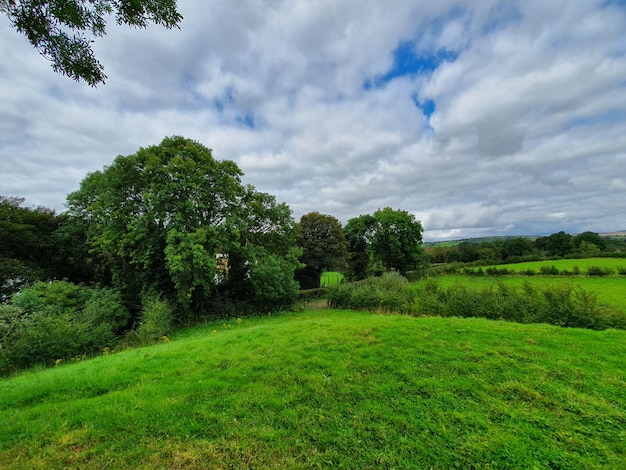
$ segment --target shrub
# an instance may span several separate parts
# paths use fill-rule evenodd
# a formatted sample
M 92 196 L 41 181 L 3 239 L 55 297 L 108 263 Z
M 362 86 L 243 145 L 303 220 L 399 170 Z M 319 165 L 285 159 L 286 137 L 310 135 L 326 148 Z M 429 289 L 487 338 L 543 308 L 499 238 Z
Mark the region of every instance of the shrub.
M 614 274 L 614 273 L 613 269 L 606 267 L 608 268 L 604 268 L 597 266 L 590 266 L 587 270 L 587 274 L 590 276 L 601 276 L 599 277 L 610 276 Z
M 626 275 L 626 266 L 618 266 L 617 269 L 618 274 L 621 275 Z
M 12 304 L 22 309 L 27 313 L 40 315 L 51 316 L 66 314 L 75 315 L 83 309 L 91 294 L 90 290 L 84 287 L 64 281 L 60 281 L 44 282 L 40 281 L 24 289 L 13 297 Z
M 328 297 L 329 305 L 340 308 L 350 308 L 360 310 L 371 310 L 389 312 L 395 311 L 400 312 L 405 310 L 412 300 L 414 294 L 410 293 L 408 280 L 396 272 L 388 272 L 379 277 L 372 277 L 362 281 L 330 287 L 328 291 Z
M 493 267 L 494 266 L 486 268 L 485 273 L 489 276 L 500 276 L 512 274 L 511 273 L 507 268 L 503 268 Z
M 559 275 L 559 270 L 553 265 L 549 267 L 547 266 L 541 266 L 540 269 L 540 274 L 543 275 Z
M 137 338 L 141 344 L 148 344 L 159 340 L 164 336 L 170 333 L 172 327 L 173 313 L 173 309 L 167 301 L 162 299 L 158 295 L 153 294 L 146 296 L 143 302 L 143 309 L 140 323 L 138 328 L 135 333 Z
M 128 328 L 131 317 L 128 311 L 123 304 L 121 295 L 119 291 L 108 288 L 99 289 L 93 290 L 90 297 L 86 302 L 82 315 L 82 318 L 88 323 L 94 325 L 105 324 L 109 325 L 111 331 L 117 334 L 119 334 Z
M 15 370 L 29 367 L 36 364 L 51 365 L 59 360 L 81 357 L 99 352 L 105 347 L 112 347 L 117 339 L 115 330 L 128 320 L 128 314 L 123 307 L 118 293 L 109 289 L 95 290 L 62 281 L 39 282 L 22 290 L 18 295 L 14 296 L 12 305 L 3 306 L 0 315 L 1 346 L 0 373 L 6 374 Z
M 421 286 L 416 292 L 416 298 L 410 305 L 411 314 L 468 317 L 479 317 L 491 319 L 500 319 L 525 323 L 547 323 L 555 325 L 595 329 L 618 328 L 626 328 L 626 314 L 614 312 L 598 304 L 595 295 L 567 284 L 542 289 L 525 282 L 520 290 L 500 283 L 483 289 L 472 289 L 462 285 L 455 285 L 444 291 L 432 281 Z

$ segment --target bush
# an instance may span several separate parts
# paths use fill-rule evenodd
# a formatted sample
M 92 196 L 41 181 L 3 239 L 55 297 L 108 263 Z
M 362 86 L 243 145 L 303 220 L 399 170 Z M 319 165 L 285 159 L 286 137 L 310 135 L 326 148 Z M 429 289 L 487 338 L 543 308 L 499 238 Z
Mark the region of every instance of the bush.
M 118 335 L 128 328 L 131 317 L 128 311 L 123 304 L 121 295 L 119 291 L 108 288 L 94 290 L 86 303 L 81 317 L 88 323 L 94 325 L 104 324 L 109 325 L 111 331 Z
M 587 274 L 590 276 L 598 276 L 603 277 L 608 276 L 612 276 L 614 273 L 613 269 L 606 267 L 608 268 L 604 268 L 597 266 L 590 266 L 587 270 Z
M 525 282 L 521 290 L 500 283 L 483 289 L 472 289 L 462 285 L 457 285 L 444 290 L 431 281 L 418 289 L 414 300 L 411 305 L 410 313 L 417 315 L 428 315 L 470 317 L 476 317 L 514 321 L 522 323 L 546 323 L 562 326 L 596 329 L 617 328 L 626 328 L 626 315 L 612 311 L 599 305 L 595 295 L 567 284 L 542 289 Z
M 95 290 L 62 281 L 40 282 L 25 288 L 13 298 L 12 305 L 3 305 L 0 311 L 0 344 L 1 350 L 0 373 L 4 374 L 38 364 L 46 366 L 55 364 L 60 360 L 82 357 L 100 352 L 103 348 L 113 346 L 117 340 L 116 331 L 127 323 L 129 316 L 122 304 L 118 293 L 109 289 Z
M 359 310 L 371 310 L 383 312 L 400 312 L 405 310 L 407 305 L 411 303 L 414 294 L 410 293 L 408 280 L 396 272 L 388 272 L 379 277 L 372 277 L 362 281 L 333 286 L 328 289 L 328 300 L 330 306 L 341 308 L 349 308 Z
M 135 335 L 141 344 L 149 344 L 158 341 L 171 332 L 173 316 L 173 309 L 167 301 L 161 299 L 160 296 L 152 294 L 145 298 L 143 304 L 143 309 L 140 323 Z
M 548 323 L 554 325 L 595 329 L 618 328 L 626 329 L 626 315 L 620 312 L 614 312 L 598 304 L 595 295 L 567 284 L 552 287 L 540 288 L 525 282 L 520 289 L 500 283 L 481 289 L 473 289 L 461 284 L 443 289 L 432 279 L 412 285 L 396 273 L 387 273 L 382 277 L 369 279 L 356 283 L 340 285 L 329 289 L 328 294 L 329 303 L 332 307 L 370 310 L 374 311 L 406 313 L 421 316 L 425 315 L 471 317 L 508 320 L 523 323 Z
M 77 315 L 84 307 L 91 294 L 90 290 L 84 287 L 65 281 L 60 281 L 44 282 L 40 281 L 24 289 L 13 297 L 12 304 L 22 309 L 27 313 L 48 316 L 55 316 L 64 314 Z
M 549 267 L 547 266 L 541 266 L 540 269 L 540 274 L 543 275 L 559 275 L 559 270 L 553 265 Z

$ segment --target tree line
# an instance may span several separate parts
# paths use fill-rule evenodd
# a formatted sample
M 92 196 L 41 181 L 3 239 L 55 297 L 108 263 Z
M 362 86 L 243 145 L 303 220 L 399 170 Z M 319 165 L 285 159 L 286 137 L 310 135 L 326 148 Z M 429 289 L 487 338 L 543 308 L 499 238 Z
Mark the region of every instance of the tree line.
M 560 231 L 551 235 L 533 238 L 527 237 L 515 237 L 483 241 L 463 241 L 451 246 L 430 246 L 425 249 L 429 261 L 436 264 L 447 263 L 471 263 L 475 262 L 508 263 L 555 258 L 587 258 L 597 256 L 620 255 L 626 247 L 624 240 L 602 237 L 598 233 L 589 231 L 574 235 Z
M 135 154 L 115 158 L 111 165 L 85 176 L 78 189 L 67 196 L 67 211 L 60 214 L 44 207 L 24 208 L 24 199 L 0 196 L 0 370 L 39 362 L 48 363 L 59 355 L 75 357 L 111 346 L 112 339 L 131 336 L 143 342 L 159 338 L 175 324 L 189 324 L 215 317 L 281 308 L 293 303 L 300 289 L 319 287 L 323 270 L 340 270 L 353 280 L 386 270 L 408 271 L 423 263 L 422 226 L 409 212 L 387 208 L 349 220 L 345 227 L 333 216 L 313 212 L 305 215 L 296 223 L 288 206 L 242 182 L 242 172 L 233 161 L 214 159 L 212 151 L 196 141 L 177 136 L 165 138 L 159 145 L 139 149 Z

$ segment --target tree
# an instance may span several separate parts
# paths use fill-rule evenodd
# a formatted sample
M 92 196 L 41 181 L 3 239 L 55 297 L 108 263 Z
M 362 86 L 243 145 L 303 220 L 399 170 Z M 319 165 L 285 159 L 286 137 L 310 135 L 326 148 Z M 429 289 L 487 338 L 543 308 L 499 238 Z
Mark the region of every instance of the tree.
M 54 211 L 41 207 L 33 209 L 22 206 L 25 200 L 21 198 L 0 196 L 0 297 L 9 296 L 18 289 L 22 284 L 54 277 L 53 260 L 55 249 L 53 235 L 59 225 L 59 220 Z
M 589 245 L 594 245 L 600 250 L 605 250 L 607 246 L 606 239 L 602 237 L 596 232 L 587 231 L 579 234 L 573 237 L 574 246 L 580 249 L 582 243 L 585 242 Z
M 176 8 L 176 0 L 0 0 L 0 11 L 4 12 L 18 32 L 23 33 L 42 56 L 51 61 L 53 70 L 66 75 L 78 81 L 83 80 L 92 86 L 105 82 L 104 68 L 95 57 L 91 45 L 94 37 L 103 37 L 106 33 L 106 16 L 115 15 L 117 23 L 144 28 L 151 22 L 170 28 L 176 27 L 182 19 Z
M 335 217 L 317 212 L 312 212 L 302 216 L 300 222 L 297 243 L 302 250 L 302 255 L 300 260 L 305 266 L 296 272 L 296 278 L 303 289 L 315 288 L 319 287 L 322 273 L 326 270 L 341 271 L 345 270 L 348 253 L 348 245 L 340 223 Z
M 535 246 L 539 249 L 545 251 L 550 255 L 563 257 L 572 251 L 574 247 L 573 238 L 570 234 L 561 231 L 553 234 L 547 237 L 540 237 L 535 240 Z
M 512 257 L 519 257 L 532 254 L 534 250 L 533 242 L 529 239 L 524 237 L 517 237 L 513 238 L 507 239 L 502 243 L 502 247 L 501 249 L 503 258 L 506 260 Z
M 386 271 L 396 270 L 403 274 L 412 269 L 419 267 L 425 260 L 422 244 L 422 225 L 414 216 L 405 211 L 388 208 L 376 210 L 373 215 L 363 215 L 348 221 L 345 231 L 352 253 L 352 266 L 359 269 L 352 272 L 355 277 L 360 277 L 379 266 Z M 368 267 L 363 270 L 366 259 L 368 260 Z
M 365 279 L 371 272 L 370 270 L 373 263 L 373 256 L 370 248 L 375 220 L 372 215 L 366 214 L 349 220 L 344 228 L 345 237 L 348 242 L 349 259 L 348 260 L 349 270 L 348 268 L 349 277 L 354 280 Z
M 80 189 L 67 197 L 70 213 L 88 225 L 87 240 L 98 263 L 110 271 L 112 283 L 124 292 L 128 301 L 138 303 L 142 293 L 158 293 L 187 313 L 199 313 L 205 302 L 233 285 L 248 297 L 254 299 L 256 292 L 250 287 L 261 282 L 273 283 L 269 271 L 278 270 L 291 279 L 291 285 L 280 276 L 273 278 L 283 284 L 274 290 L 285 295 L 294 292 L 297 286 L 293 280 L 293 272 L 299 265 L 294 251 L 295 227 L 288 207 L 284 204 L 277 204 L 273 196 L 258 192 L 251 186 L 244 186 L 240 179 L 242 173 L 233 161 L 215 161 L 210 150 L 199 143 L 182 137 L 171 137 L 163 140 L 160 145 L 140 149 L 136 154 L 117 157 L 111 166 L 89 175 L 82 181 Z
M 411 269 L 418 267 L 424 256 L 422 245 L 422 235 L 423 229 L 421 223 L 411 214 L 405 211 L 394 210 L 388 207 L 374 212 L 374 218 L 376 222 L 374 226 L 374 235 L 372 241 L 372 248 L 375 255 L 382 263 L 386 271 L 397 270 L 402 274 Z

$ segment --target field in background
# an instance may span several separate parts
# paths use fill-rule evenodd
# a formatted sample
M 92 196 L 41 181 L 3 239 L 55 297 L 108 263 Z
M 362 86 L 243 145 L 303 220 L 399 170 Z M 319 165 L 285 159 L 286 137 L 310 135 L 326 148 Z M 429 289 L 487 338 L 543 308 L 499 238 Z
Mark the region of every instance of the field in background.
M 342 273 L 338 272 L 323 272 L 320 282 L 321 287 L 332 286 L 341 283 L 344 277 Z
M 624 468 L 626 464 L 626 404 L 624 366 L 626 331 L 594 331 L 459 318 L 421 318 L 340 311 L 321 310 L 218 322 L 180 332 L 168 343 L 106 355 L 92 360 L 0 380 L 0 460 L 3 468 L 299 468 L 466 468 L 483 466 L 493 468 Z
M 580 270 L 581 274 L 585 274 L 590 267 L 596 267 L 612 269 L 616 276 L 620 268 L 626 270 L 626 259 L 620 258 L 586 258 L 584 259 L 569 259 L 549 260 L 499 265 L 499 267 L 518 272 L 531 270 L 539 272 L 542 267 L 549 268 L 553 266 L 560 271 L 566 270 L 572 272 L 576 267 Z M 485 269 L 490 265 L 485 265 L 480 268 Z

